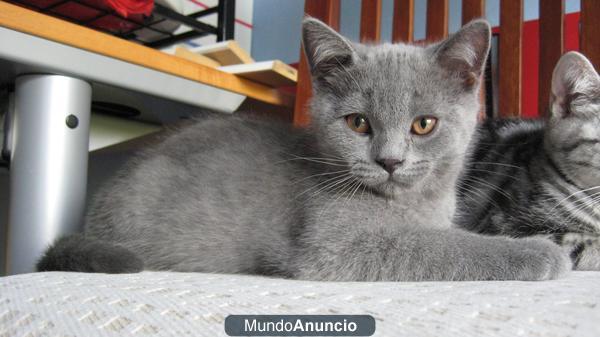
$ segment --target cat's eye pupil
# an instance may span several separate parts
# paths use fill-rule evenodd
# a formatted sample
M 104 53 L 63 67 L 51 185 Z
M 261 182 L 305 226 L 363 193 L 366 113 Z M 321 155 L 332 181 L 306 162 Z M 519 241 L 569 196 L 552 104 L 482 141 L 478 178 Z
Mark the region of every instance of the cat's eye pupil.
M 346 122 L 349 128 L 358 133 L 362 134 L 366 134 L 370 132 L 370 128 L 368 120 L 364 115 L 360 114 L 350 114 L 345 117 Z
M 413 134 L 420 135 L 426 135 L 432 132 L 436 124 L 437 120 L 435 117 L 418 117 L 420 118 L 415 119 L 411 127 L 411 131 Z
M 359 116 L 356 116 L 354 120 L 354 125 L 356 128 L 360 128 L 363 124 L 365 122 L 363 117 Z

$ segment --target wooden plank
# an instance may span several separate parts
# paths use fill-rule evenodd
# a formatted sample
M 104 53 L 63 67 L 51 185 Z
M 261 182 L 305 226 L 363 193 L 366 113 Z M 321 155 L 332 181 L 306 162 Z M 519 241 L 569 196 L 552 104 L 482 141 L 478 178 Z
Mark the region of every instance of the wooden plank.
M 581 11 L 580 50 L 591 62 L 595 66 L 596 71 L 600 70 L 600 24 L 598 21 L 600 18 L 600 1 L 596 0 L 581 0 Z
M 545 116 L 548 112 L 549 98 L 551 87 L 551 83 L 553 70 L 564 50 L 563 41 L 565 0 L 556 0 L 554 1 L 540 1 L 539 40 L 540 40 L 539 59 L 538 94 L 538 111 L 541 116 Z
M 498 65 L 499 72 L 498 77 L 498 83 L 499 87 L 498 100 L 499 114 L 503 117 L 517 117 L 521 116 L 521 82 L 522 66 L 521 62 L 522 48 L 523 6 L 523 0 L 502 0 L 500 8 L 499 60 Z
M 305 0 L 305 14 L 318 19 L 324 22 L 337 31 L 339 31 L 340 23 L 340 0 Z
M 464 25 L 475 19 L 485 17 L 485 0 L 462 0 L 462 24 Z M 484 79 L 485 73 L 483 73 L 480 80 L 481 80 L 480 93 L 479 91 L 481 108 L 479 116 L 481 120 L 485 119 L 486 113 L 486 96 L 485 83 Z
M 462 24 L 464 25 L 468 23 L 474 19 L 481 18 L 485 18 L 485 0 L 462 0 Z
M 221 64 L 214 60 L 205 56 L 195 53 L 183 46 L 177 46 L 174 55 L 188 60 L 197 63 L 207 66 L 215 68 L 221 66 Z
M 297 80 L 297 70 L 294 68 L 278 60 L 274 60 L 272 61 L 266 61 L 249 64 L 232 65 L 220 67 L 219 70 L 234 74 L 260 83 L 274 87 L 289 86 L 295 85 Z
M 413 41 L 414 37 L 414 0 L 395 0 L 394 5 L 393 23 L 392 32 L 392 40 L 394 43 L 401 42 L 405 42 L 409 43 Z
M 426 37 L 428 41 L 435 41 L 443 39 L 448 36 L 448 13 L 449 9 L 448 0 L 428 0 L 427 5 Z
M 310 122 L 310 116 L 308 104 L 312 95 L 312 88 L 310 70 L 304 53 L 302 50 L 298 66 L 298 79 L 296 91 L 296 99 L 292 121 L 295 126 L 307 126 Z
M 241 94 L 272 104 L 289 106 L 293 105 L 293 97 L 285 94 L 276 89 L 226 73 L 210 67 L 199 64 L 115 37 L 14 5 L 0 1 L 0 26 L 102 55 L 177 76 L 225 90 Z
M 361 9 L 360 39 L 361 42 L 379 42 L 381 33 L 381 24 L 382 0 L 362 0 Z
M 251 57 L 248 52 L 241 48 L 237 42 L 233 40 L 232 40 L 191 48 L 192 52 L 203 55 L 216 61 L 223 66 L 241 64 L 250 64 L 255 62 Z
M 305 126 L 309 124 L 310 118 L 307 105 L 312 94 L 311 79 L 309 69 L 304 52 L 300 50 L 300 59 L 298 71 L 298 79 L 296 99 L 293 120 L 294 125 L 299 126 Z M 326 23 L 334 29 L 339 31 L 340 5 L 340 0 L 305 0 L 305 14 L 316 18 Z

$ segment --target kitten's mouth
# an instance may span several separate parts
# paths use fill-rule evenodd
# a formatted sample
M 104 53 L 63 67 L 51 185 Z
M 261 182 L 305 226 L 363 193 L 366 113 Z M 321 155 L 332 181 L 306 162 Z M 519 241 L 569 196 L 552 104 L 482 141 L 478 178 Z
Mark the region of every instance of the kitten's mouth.
M 416 188 L 424 178 L 425 174 L 424 172 L 416 173 L 401 172 L 397 172 L 394 174 L 388 174 L 388 177 L 381 184 L 380 182 L 381 189 L 386 191 L 388 191 L 384 193 L 387 195 L 396 195 L 398 192 L 411 190 Z
M 422 165 L 418 167 L 410 167 L 400 168 L 391 174 L 381 169 L 375 169 L 372 167 L 365 169 L 362 167 L 357 167 L 352 174 L 361 181 L 365 185 L 374 191 L 384 195 L 392 197 L 400 192 L 414 189 L 425 177 L 427 175 L 428 167 Z
M 400 178 L 396 175 L 388 175 L 387 177 L 383 177 L 379 179 L 375 179 L 363 180 L 364 185 L 365 184 L 374 190 L 388 197 L 393 197 L 402 191 L 406 191 L 412 189 L 419 184 L 416 183 L 421 180 L 419 177 L 408 177 Z

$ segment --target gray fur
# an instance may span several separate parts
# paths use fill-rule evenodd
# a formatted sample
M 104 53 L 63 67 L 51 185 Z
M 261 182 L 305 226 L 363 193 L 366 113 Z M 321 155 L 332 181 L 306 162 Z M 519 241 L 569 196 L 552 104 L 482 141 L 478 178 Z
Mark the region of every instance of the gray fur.
M 558 277 L 570 268 L 569 258 L 558 246 L 546 240 L 487 237 L 452 228 L 455 205 L 455 186 L 477 120 L 479 75 L 489 48 L 490 26 L 484 21 L 474 21 L 445 42 L 426 47 L 397 44 L 366 46 L 349 42 L 321 22 L 309 18 L 303 22 L 303 41 L 313 77 L 312 126 L 305 130 L 246 116 L 212 116 L 173 134 L 134 163 L 95 197 L 87 218 L 86 239 L 104 241 L 126 247 L 140 257 L 146 269 L 230 273 L 257 273 L 315 280 L 367 281 L 436 280 L 540 280 Z M 424 115 L 440 118 L 436 130 L 427 136 L 417 136 L 409 132 L 414 119 Z M 354 132 L 346 125 L 345 116 L 360 112 L 370 120 L 372 132 L 365 135 Z M 393 158 L 400 163 L 392 175 L 376 162 L 376 158 Z
M 556 66 L 553 76 L 550 113 L 546 120 L 490 120 L 478 129 L 477 146 L 459 187 L 459 205 L 458 222 L 462 227 L 480 233 L 505 235 L 514 237 L 535 236 L 548 236 L 569 250 L 578 270 L 600 270 L 600 181 L 600 78 L 588 60 L 581 54 L 571 52 L 564 55 Z

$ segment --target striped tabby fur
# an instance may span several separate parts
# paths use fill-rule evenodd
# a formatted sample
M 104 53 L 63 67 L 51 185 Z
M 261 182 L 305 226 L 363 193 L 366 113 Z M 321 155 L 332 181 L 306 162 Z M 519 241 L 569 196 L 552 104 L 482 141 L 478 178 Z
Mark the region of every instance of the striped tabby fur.
M 546 235 L 570 251 L 576 270 L 600 270 L 600 78 L 589 61 L 580 54 L 572 52 L 562 57 L 553 73 L 551 110 L 546 120 L 488 120 L 478 129 L 478 138 L 470 161 L 458 186 L 459 208 L 456 219 L 459 226 L 479 233 L 517 237 Z

